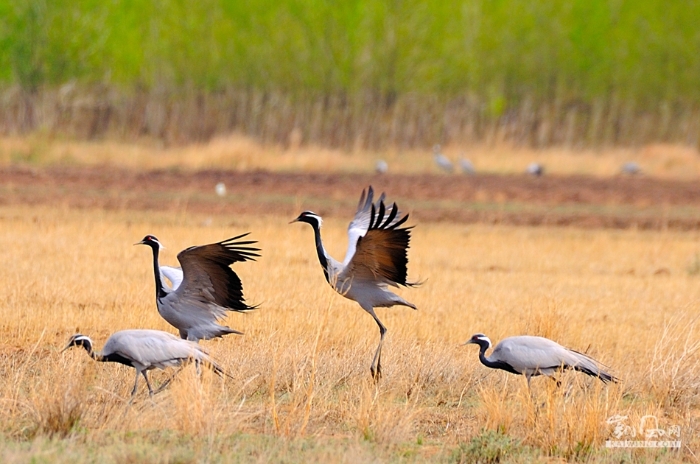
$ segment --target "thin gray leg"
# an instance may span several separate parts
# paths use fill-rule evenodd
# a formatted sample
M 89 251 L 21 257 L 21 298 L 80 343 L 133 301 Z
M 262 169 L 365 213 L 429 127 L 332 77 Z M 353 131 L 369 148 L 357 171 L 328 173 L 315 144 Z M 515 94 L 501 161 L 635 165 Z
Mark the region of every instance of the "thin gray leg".
M 149 396 L 153 397 L 153 391 L 150 384 L 146 371 L 145 370 L 141 372 L 147 384 L 149 391 Z
M 376 315 L 373 308 L 371 308 L 366 311 L 372 316 L 379 327 L 380 333 L 380 341 L 374 356 L 370 370 L 372 376 L 375 381 L 379 380 L 381 376 L 381 351 L 383 343 L 387 329 L 381 322 Z
M 139 375 L 141 372 L 137 370 L 133 389 L 132 390 L 131 394 L 132 400 L 135 395 L 137 390 Z

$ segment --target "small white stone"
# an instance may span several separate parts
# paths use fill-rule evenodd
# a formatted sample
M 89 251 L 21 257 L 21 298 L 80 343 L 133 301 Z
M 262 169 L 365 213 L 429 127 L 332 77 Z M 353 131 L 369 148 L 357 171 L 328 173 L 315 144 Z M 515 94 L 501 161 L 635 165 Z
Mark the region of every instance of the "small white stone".
M 378 160 L 375 165 L 375 172 L 379 174 L 385 174 L 388 170 L 388 164 L 386 161 L 382 160 Z
M 216 183 L 215 190 L 218 196 L 222 197 L 226 195 L 226 187 L 224 183 L 222 182 Z

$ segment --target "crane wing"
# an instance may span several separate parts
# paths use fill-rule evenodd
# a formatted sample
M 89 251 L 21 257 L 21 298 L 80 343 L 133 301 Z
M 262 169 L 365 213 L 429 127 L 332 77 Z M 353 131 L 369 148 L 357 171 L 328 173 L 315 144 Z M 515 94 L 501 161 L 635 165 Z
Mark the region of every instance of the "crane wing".
M 517 337 L 510 337 L 503 340 L 495 347 L 490 359 L 507 363 L 515 370 L 521 373 L 538 369 L 555 368 L 561 367 L 563 361 L 562 357 L 567 350 L 557 343 L 543 337 L 527 336 L 519 336 Z
M 161 276 L 166 278 L 171 282 L 171 291 L 175 291 L 180 285 L 183 279 L 183 273 L 181 268 L 162 265 L 160 268 Z
M 391 285 L 412 285 L 406 281 L 407 273 L 407 251 L 410 240 L 410 227 L 404 228 L 399 227 L 408 219 L 408 214 L 401 217 L 396 203 L 387 208 L 384 203 L 384 197 L 383 193 L 375 205 L 371 201 L 373 192 L 371 186 L 366 199 L 363 191 L 357 215 L 350 226 L 349 233 L 350 246 L 344 263 L 346 267 L 344 273 L 348 278 L 359 279 L 379 280 Z
M 229 266 L 234 263 L 255 260 L 260 249 L 249 246 L 257 242 L 239 240 L 249 234 L 244 234 L 213 244 L 187 248 L 178 254 L 178 259 L 181 265 L 183 273 L 183 281 L 174 293 L 180 298 L 206 304 L 211 303 L 231 310 L 240 311 L 255 309 L 245 303 L 241 280 Z
M 504 339 L 498 344 L 489 358 L 493 360 L 507 363 L 515 370 L 521 373 L 536 371 L 543 371 L 551 369 L 571 368 L 599 378 L 604 381 L 617 380 L 602 369 L 597 361 L 581 353 L 568 349 L 557 343 L 544 337 L 530 336 L 518 336 Z
M 387 209 L 384 204 L 385 194 L 382 193 L 377 201 L 373 203 L 374 190 L 370 185 L 367 191 L 363 190 L 358 205 L 356 215 L 350 223 L 348 227 L 348 248 L 343 263 L 344 267 L 348 265 L 352 259 L 356 251 L 359 238 L 364 237 L 372 226 L 372 221 L 376 222 L 375 226 L 381 225 L 384 228 L 396 227 L 407 220 L 408 215 L 402 218 L 395 203 Z M 380 216 L 376 213 L 381 211 Z
M 103 349 L 103 353 L 114 353 L 144 366 L 160 365 L 197 356 L 197 344 L 181 339 L 169 333 L 157 330 L 137 329 L 119 331 L 112 335 L 106 343 Z
M 348 247 L 345 258 L 342 265 L 346 266 L 354 255 L 358 239 L 366 234 L 369 228 L 371 218 L 370 218 L 374 192 L 372 187 L 370 186 L 367 191 L 363 189 L 358 205 L 355 216 L 348 226 Z M 378 202 L 383 200 L 384 196 L 383 193 Z

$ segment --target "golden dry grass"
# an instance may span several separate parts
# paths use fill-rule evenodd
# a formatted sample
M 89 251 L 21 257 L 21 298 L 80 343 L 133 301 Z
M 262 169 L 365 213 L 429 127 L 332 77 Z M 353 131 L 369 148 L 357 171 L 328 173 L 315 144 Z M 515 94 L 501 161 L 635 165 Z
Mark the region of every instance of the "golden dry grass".
M 55 139 L 36 134 L 30 137 L 0 137 L 0 166 L 20 161 L 38 164 L 73 163 L 84 165 L 110 165 L 140 169 L 164 169 L 169 168 L 202 169 L 218 168 L 235 170 L 312 171 L 373 172 L 377 159 L 387 160 L 391 173 L 423 173 L 438 172 L 431 150 L 388 151 L 382 152 L 359 151 L 353 153 L 307 145 L 300 145 L 292 140 L 287 147 L 261 145 L 252 139 L 237 135 L 215 138 L 208 143 L 166 147 L 160 142 L 125 143 L 112 141 L 100 141 L 96 142 Z M 478 172 L 509 174 L 522 173 L 531 162 L 543 163 L 548 174 L 608 177 L 619 175 L 622 164 L 632 160 L 639 164 L 644 174 L 656 177 L 688 180 L 697 178 L 700 171 L 700 158 L 697 149 L 685 146 L 657 144 L 634 148 L 603 149 L 598 151 L 555 148 L 540 150 L 514 147 L 506 144 L 464 147 L 456 145 L 443 147 L 443 151 L 455 164 L 460 157 L 470 158 Z
M 439 461 L 468 462 L 489 455 L 479 440 L 490 440 L 503 457 L 520 461 L 574 459 L 605 462 L 610 459 L 698 461 L 700 414 L 700 278 L 691 272 L 700 248 L 698 233 L 518 228 L 480 225 L 419 224 L 414 230 L 409 267 L 413 279 L 428 279 L 421 287 L 400 292 L 420 310 L 399 308 L 377 310 L 389 330 L 384 349 L 384 377 L 377 387 L 369 377 L 369 364 L 379 336 L 375 323 L 353 302 L 341 298 L 325 283 L 314 253 L 311 230 L 304 224 L 286 224 L 294 216 L 215 218 L 207 228 L 198 215 L 91 211 L 0 207 L 3 292 L 0 297 L 0 422 L 2 429 L 0 461 L 25 462 L 32 458 L 54 462 L 174 462 L 217 461 L 278 462 Z M 259 241 L 264 254 L 258 262 L 236 265 L 249 301 L 262 306 L 248 315 L 230 314 L 226 323 L 246 334 L 202 343 L 235 379 L 220 379 L 206 372 L 200 379 L 189 366 L 166 391 L 149 400 L 143 384 L 134 405 L 128 405 L 134 370 L 119 365 L 94 363 L 79 349 L 59 353 L 69 336 L 78 330 L 93 337 L 98 348 L 116 329 L 153 328 L 174 332 L 155 312 L 150 250 L 132 245 L 147 233 L 156 234 L 166 246 L 161 262 L 175 264 L 178 249 L 217 240 L 247 231 Z M 624 382 L 609 386 L 579 374 L 565 374 L 562 389 L 544 378 L 533 379 L 533 399 L 523 378 L 487 369 L 478 362 L 476 346 L 458 346 L 476 332 L 484 332 L 496 341 L 506 336 L 524 333 L 549 337 L 578 350 L 584 350 L 607 365 Z M 661 427 L 680 426 L 683 450 L 605 450 L 612 428 L 605 419 L 617 414 L 627 416 L 633 425 L 644 415 L 655 414 Z M 342 256 L 346 242 L 345 221 L 327 220 L 323 236 L 333 255 Z M 157 383 L 169 373 L 155 373 Z

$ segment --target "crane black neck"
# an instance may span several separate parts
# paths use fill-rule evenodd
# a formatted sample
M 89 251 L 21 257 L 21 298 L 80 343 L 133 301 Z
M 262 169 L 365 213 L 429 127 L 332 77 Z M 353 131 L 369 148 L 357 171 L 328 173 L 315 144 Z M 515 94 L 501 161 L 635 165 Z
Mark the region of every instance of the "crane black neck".
M 99 354 L 94 352 L 92 345 L 92 341 L 86 337 L 84 337 L 79 339 L 74 342 L 75 346 L 79 346 L 85 349 L 90 357 L 97 361 L 103 361 L 103 357 Z
M 159 245 L 152 243 L 147 243 L 152 249 L 153 255 L 154 273 L 155 277 L 156 297 L 158 299 L 165 297 L 167 294 L 163 285 L 161 277 L 159 262 Z
M 320 228 L 321 230 L 321 222 L 314 216 L 307 216 L 303 217 L 300 217 L 299 221 L 308 223 L 313 228 L 316 247 L 317 255 L 320 263 L 323 269 L 326 280 L 330 283 L 330 278 L 328 266 L 329 265 L 326 252 L 322 242 Z
M 480 339 L 473 342 L 479 345 L 479 359 L 481 363 L 488 367 L 493 368 L 499 368 L 501 367 L 500 363 L 489 360 L 485 355 L 486 350 L 488 349 L 490 345 L 488 341 Z

